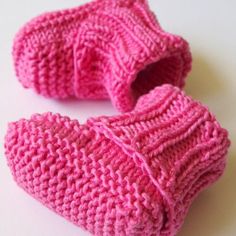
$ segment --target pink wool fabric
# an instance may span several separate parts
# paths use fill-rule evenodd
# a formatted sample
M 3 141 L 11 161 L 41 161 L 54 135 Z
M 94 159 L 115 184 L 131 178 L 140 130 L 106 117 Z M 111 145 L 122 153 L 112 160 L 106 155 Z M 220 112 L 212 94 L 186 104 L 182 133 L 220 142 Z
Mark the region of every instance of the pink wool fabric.
M 62 98 L 75 97 L 81 99 L 103 99 L 110 98 L 114 106 L 121 112 L 133 110 L 138 98 L 157 86 L 165 83 L 169 83 L 182 88 L 186 77 L 191 68 L 191 56 L 188 44 L 185 40 L 178 36 L 165 32 L 161 27 L 145 0 L 97 0 L 76 8 L 44 14 L 34 19 L 23 27 L 16 36 L 13 49 L 13 54 L 16 73 L 23 86 L 27 88 L 32 88 L 38 93 L 47 97 Z
M 119 116 L 91 118 L 84 124 L 60 115 L 48 113 L 41 115 L 37 114 L 32 116 L 29 120 L 24 119 L 10 124 L 5 141 L 6 154 L 10 168 L 15 180 L 24 190 L 50 208 L 75 224 L 86 229 L 95 235 L 118 236 L 171 236 L 176 235 L 183 222 L 187 212 L 193 200 L 201 191 L 214 182 L 222 175 L 226 161 L 225 156 L 229 146 L 228 134 L 219 124 L 206 107 L 188 97 L 179 89 L 170 85 L 166 85 L 156 88 L 147 95 L 141 97 L 133 111 Z

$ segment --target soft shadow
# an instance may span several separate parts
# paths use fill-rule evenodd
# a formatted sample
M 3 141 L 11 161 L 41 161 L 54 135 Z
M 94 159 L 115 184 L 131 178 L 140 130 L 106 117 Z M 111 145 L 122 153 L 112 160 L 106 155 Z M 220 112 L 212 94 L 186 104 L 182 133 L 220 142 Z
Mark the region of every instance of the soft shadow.
M 61 100 L 54 100 L 52 101 L 54 109 L 61 112 L 62 115 L 66 115 L 72 117 L 70 118 L 75 118 L 80 120 L 81 121 L 86 121 L 88 117 L 93 117 L 105 115 L 111 115 L 118 114 L 117 110 L 115 109 L 110 100 L 80 100 L 73 98 L 69 99 Z
M 190 95 L 196 99 L 204 100 L 211 96 L 221 93 L 225 90 L 225 86 L 220 75 L 216 72 L 216 68 L 199 55 L 194 55 L 192 69 L 191 73 L 188 78 L 187 77 L 185 91 Z
M 235 185 L 236 175 L 236 148 L 234 144 L 232 144 L 227 157 L 228 161 L 224 175 L 217 183 L 200 194 L 191 207 L 187 216 L 184 224 L 178 236 L 210 236 L 223 235 L 231 229 L 235 228 L 236 208 L 235 200 L 236 198 L 236 189 Z M 193 70 L 190 76 L 187 80 L 186 92 L 194 98 L 200 100 L 201 102 L 211 104 L 210 107 L 215 111 L 223 126 L 233 127 L 229 123 L 230 110 L 224 104 L 230 104 L 229 102 L 233 95 L 228 94 L 228 89 L 224 81 L 217 72 L 217 69 L 205 61 L 199 56 L 194 56 Z M 236 134 L 232 132 L 231 135 L 230 140 L 236 140 Z M 231 132 L 235 129 L 231 128 Z

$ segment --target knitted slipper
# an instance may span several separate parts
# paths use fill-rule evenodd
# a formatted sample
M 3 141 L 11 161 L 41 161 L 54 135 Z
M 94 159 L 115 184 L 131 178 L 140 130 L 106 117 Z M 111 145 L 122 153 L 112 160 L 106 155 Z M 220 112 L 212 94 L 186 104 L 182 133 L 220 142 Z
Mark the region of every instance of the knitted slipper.
M 189 207 L 193 200 L 201 191 L 214 182 L 222 175 L 225 165 L 225 157 L 229 144 L 226 132 L 204 106 L 186 96 L 178 89 L 169 85 L 164 85 L 143 96 L 138 102 L 133 112 L 113 117 L 102 117 L 88 120 L 86 124 L 80 125 L 78 121 L 49 113 L 42 115 L 35 115 L 29 120 L 24 119 L 10 124 L 5 143 L 6 154 L 10 168 L 17 183 L 30 194 L 48 207 L 72 222 L 88 230 L 95 235 L 175 235 L 182 224 Z
M 180 37 L 168 33 L 163 30 L 150 10 L 145 0 L 98 0 L 73 9 L 44 14 L 34 19 L 21 29 L 15 39 L 13 52 L 16 74 L 23 85 L 28 88 L 32 88 L 37 92 L 48 97 L 60 98 L 75 97 L 82 99 L 86 98 L 93 99 L 102 99 L 110 97 L 115 107 L 122 111 L 128 111 L 132 110 L 138 98 L 142 95 L 147 93 L 156 86 L 166 83 L 172 84 L 183 88 L 185 78 L 191 67 L 191 56 L 187 42 Z

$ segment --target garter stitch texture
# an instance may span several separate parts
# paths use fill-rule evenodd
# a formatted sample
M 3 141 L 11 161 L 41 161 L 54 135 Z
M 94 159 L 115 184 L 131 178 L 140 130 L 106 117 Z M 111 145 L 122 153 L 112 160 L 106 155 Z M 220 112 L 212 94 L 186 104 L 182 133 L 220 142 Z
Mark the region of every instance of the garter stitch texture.
M 24 87 L 32 88 L 38 93 L 48 97 L 59 98 L 76 97 L 80 99 L 99 99 L 110 98 L 114 106 L 121 111 L 129 111 L 133 109 L 139 97 L 159 85 L 169 83 L 179 87 L 183 87 L 185 78 L 191 67 L 191 56 L 188 44 L 184 39 L 166 32 L 162 29 L 156 18 L 149 8 L 146 0 L 97 0 L 76 8 L 44 14 L 34 19 L 23 27 L 16 36 L 13 49 L 13 54 L 16 73 Z
M 15 179 L 19 186 L 48 207 L 72 222 L 88 230 L 95 235 L 160 236 L 171 236 L 176 235 L 193 200 L 201 191 L 214 182 L 222 175 L 225 165 L 225 157 L 229 144 L 226 130 L 222 129 L 208 109 L 197 102 L 188 97 L 179 89 L 170 85 L 166 85 L 156 88 L 147 95 L 141 97 L 133 111 L 119 116 L 92 118 L 82 125 L 77 121 L 55 114 L 33 115 L 30 120 L 23 119 L 17 122 L 10 124 L 5 141 L 6 154 L 10 168 Z

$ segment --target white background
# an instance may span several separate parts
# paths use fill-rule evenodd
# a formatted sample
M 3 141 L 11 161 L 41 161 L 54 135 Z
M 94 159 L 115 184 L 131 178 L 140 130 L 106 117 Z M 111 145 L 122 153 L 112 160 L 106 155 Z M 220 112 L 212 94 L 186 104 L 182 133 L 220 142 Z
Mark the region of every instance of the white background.
M 219 182 L 209 189 L 202 193 L 194 203 L 178 236 L 236 236 L 236 148 L 235 144 L 236 138 L 236 47 L 236 0 L 224 0 L 180 0 L 176 1 L 164 0 L 150 0 L 150 6 L 157 15 L 164 29 L 183 36 L 190 42 L 194 59 L 193 70 L 188 79 L 186 90 L 188 94 L 208 105 L 223 126 L 229 130 L 232 144 L 228 158 L 228 165 L 224 176 Z M 32 113 L 40 113 L 48 111 L 58 112 L 78 119 L 82 122 L 91 116 L 106 114 L 118 114 L 108 101 L 102 102 L 92 102 L 71 100 L 62 102 L 46 99 L 35 94 L 29 90 L 24 90 L 15 77 L 12 65 L 11 54 L 12 39 L 20 26 L 33 17 L 45 11 L 60 9 L 76 6 L 89 1 L 73 0 L 19 0 L 0 0 L 0 236 L 50 236 L 54 235 L 61 236 L 84 236 L 88 234 L 50 211 L 26 194 L 13 182 L 4 157 L 3 140 L 8 121 L 15 121 L 22 117 L 29 118 Z

